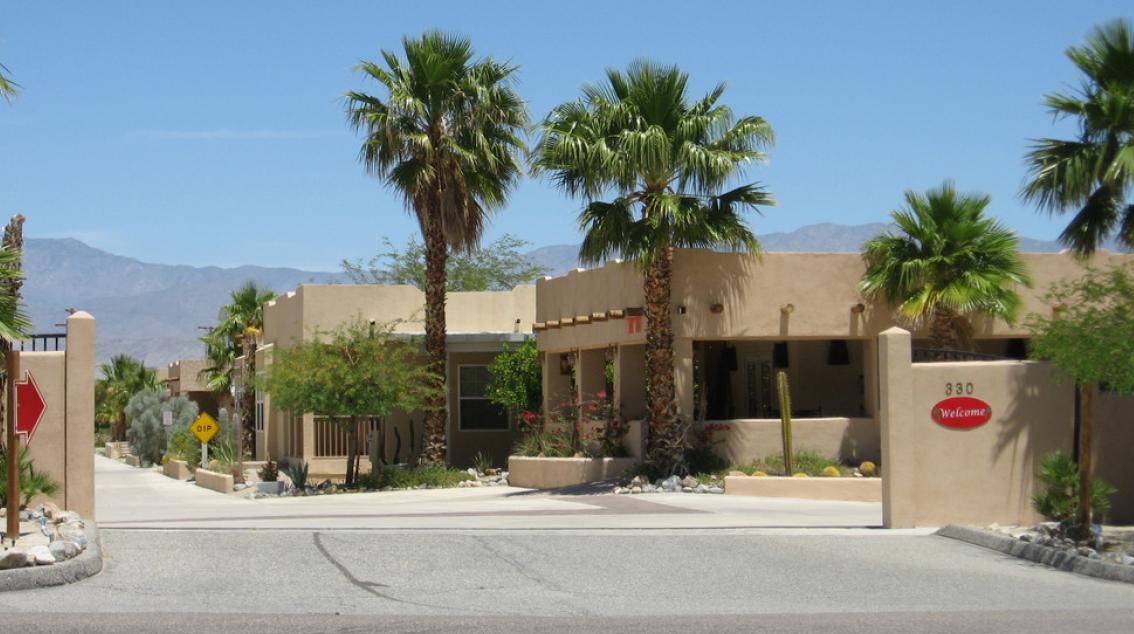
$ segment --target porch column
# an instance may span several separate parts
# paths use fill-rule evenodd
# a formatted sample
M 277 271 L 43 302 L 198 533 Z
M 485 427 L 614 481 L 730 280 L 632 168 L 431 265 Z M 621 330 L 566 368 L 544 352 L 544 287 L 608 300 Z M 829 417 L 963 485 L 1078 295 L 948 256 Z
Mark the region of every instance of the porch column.
M 677 338 L 674 342 L 674 366 L 675 396 L 679 414 L 692 420 L 694 413 L 693 339 L 688 338 Z
M 301 416 L 302 426 L 302 457 L 305 462 L 310 463 L 315 457 L 315 444 L 314 413 L 306 413 Z

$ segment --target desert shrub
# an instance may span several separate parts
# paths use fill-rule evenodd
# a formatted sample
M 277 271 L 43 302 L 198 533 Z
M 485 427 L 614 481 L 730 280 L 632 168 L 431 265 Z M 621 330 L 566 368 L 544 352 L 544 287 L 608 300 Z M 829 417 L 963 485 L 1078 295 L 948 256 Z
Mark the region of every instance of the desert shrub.
M 729 462 L 718 454 L 709 446 L 694 446 L 686 451 L 686 462 L 690 473 L 697 474 L 711 474 L 720 475 L 728 470 L 729 466 Z
M 127 404 L 125 411 L 128 424 L 127 438 L 133 455 L 137 456 L 143 465 L 158 464 L 166 451 L 167 440 L 165 427 L 162 421 L 163 411 L 171 411 L 173 415 L 173 424 L 170 430 L 171 434 L 188 426 L 196 417 L 198 412 L 197 405 L 185 396 L 171 397 L 155 390 L 144 390 L 134 395 Z
M 195 469 L 200 464 L 201 458 L 201 444 L 199 440 L 191 434 L 187 427 L 176 431 L 172 433 L 167 444 L 166 454 L 168 458 L 185 461 L 190 467 Z
M 1042 486 L 1042 490 L 1031 497 L 1033 506 L 1038 513 L 1053 521 L 1063 521 L 1075 517 L 1078 509 L 1079 479 L 1077 463 L 1068 455 L 1058 451 L 1042 456 L 1037 476 Z M 1110 508 L 1110 496 L 1116 492 L 1116 488 L 1103 480 L 1096 478 L 1091 481 L 1091 503 L 1093 516 L 1100 520 Z
M 285 472 L 296 489 L 301 492 L 305 491 L 309 472 L 309 465 L 305 462 L 291 462 L 287 464 Z
M 801 474 L 809 476 L 817 476 L 830 475 L 824 471 L 831 467 L 838 471 L 840 475 L 848 475 L 850 470 L 840 464 L 835 458 L 831 458 L 810 450 L 801 450 L 793 453 L 793 472 L 789 474 L 785 469 L 782 455 L 778 454 L 766 457 L 738 469 L 750 475 L 755 471 L 762 471 L 769 475 L 776 475 L 781 476 Z
M 277 463 L 269 458 L 258 472 L 259 479 L 263 482 L 276 482 L 278 479 L 278 467 Z
M 627 455 L 622 442 L 629 428 L 628 422 L 613 414 L 612 405 L 605 392 L 599 392 L 591 399 L 564 404 L 547 416 L 524 410 L 520 416 L 521 434 L 513 448 L 513 454 L 528 457 L 563 457 L 584 456 L 592 458 L 607 457 L 621 457 Z
M 359 483 L 363 488 L 380 489 L 388 487 L 396 489 L 413 488 L 423 484 L 430 487 L 452 487 L 465 480 L 473 480 L 472 476 L 465 471 L 441 465 L 434 464 L 410 468 L 394 467 L 383 467 L 375 469 L 369 474 L 360 478 Z
M 494 466 L 491 457 L 482 451 L 478 451 L 474 458 L 474 466 L 479 473 L 485 473 Z

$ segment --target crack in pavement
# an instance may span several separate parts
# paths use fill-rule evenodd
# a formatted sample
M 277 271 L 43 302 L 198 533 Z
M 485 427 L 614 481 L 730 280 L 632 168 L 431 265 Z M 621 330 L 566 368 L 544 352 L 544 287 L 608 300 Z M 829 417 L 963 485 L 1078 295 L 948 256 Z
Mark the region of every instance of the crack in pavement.
M 494 557 L 505 563 L 525 578 L 548 590 L 561 593 L 570 596 L 576 596 L 572 590 L 563 588 L 543 577 L 515 558 L 508 555 L 503 551 L 491 546 L 484 537 L 477 535 L 471 535 L 473 541 Z M 592 614 L 584 608 L 573 612 L 577 615 L 589 616 Z

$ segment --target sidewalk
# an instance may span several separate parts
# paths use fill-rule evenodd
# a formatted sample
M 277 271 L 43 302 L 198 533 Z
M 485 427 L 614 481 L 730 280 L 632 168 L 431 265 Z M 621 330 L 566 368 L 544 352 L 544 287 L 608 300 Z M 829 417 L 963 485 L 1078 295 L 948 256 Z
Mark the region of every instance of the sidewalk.
M 511 487 L 441 489 L 300 497 L 249 499 L 223 495 L 165 477 L 156 470 L 134 468 L 103 457 L 96 457 L 96 519 L 104 529 L 206 529 L 266 528 L 283 529 L 364 529 L 495 530 L 518 529 L 694 529 L 806 527 L 811 528 L 849 528 L 880 527 L 882 513 L 880 504 L 674 493 L 629 496 L 606 493 L 543 492 Z

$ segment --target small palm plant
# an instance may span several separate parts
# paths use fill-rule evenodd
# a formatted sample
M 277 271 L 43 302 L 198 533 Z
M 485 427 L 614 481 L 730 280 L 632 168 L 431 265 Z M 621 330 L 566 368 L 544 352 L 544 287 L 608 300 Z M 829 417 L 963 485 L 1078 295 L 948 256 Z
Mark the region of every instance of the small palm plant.
M 952 183 L 946 183 L 923 194 L 911 191 L 905 192 L 906 207 L 891 214 L 898 231 L 884 233 L 866 242 L 863 254 L 867 269 L 858 286 L 866 297 L 884 299 L 904 318 L 918 325 L 929 321 L 931 347 L 942 349 L 959 349 L 969 342 L 971 332 L 970 315 L 981 313 L 1003 318 L 1011 323 L 1016 317 L 1021 304 L 1016 286 L 1031 286 L 1031 281 L 1018 250 L 1018 240 L 1015 234 L 998 222 L 983 215 L 991 197 L 986 195 L 957 193 Z
M 18 460 L 20 499 L 21 506 L 29 505 L 32 498 L 38 495 L 51 497 L 60 491 L 60 484 L 52 478 L 49 474 L 36 470 L 25 446 L 19 450 Z M 5 447 L 0 444 L 0 506 L 5 506 L 7 502 L 7 452 Z

